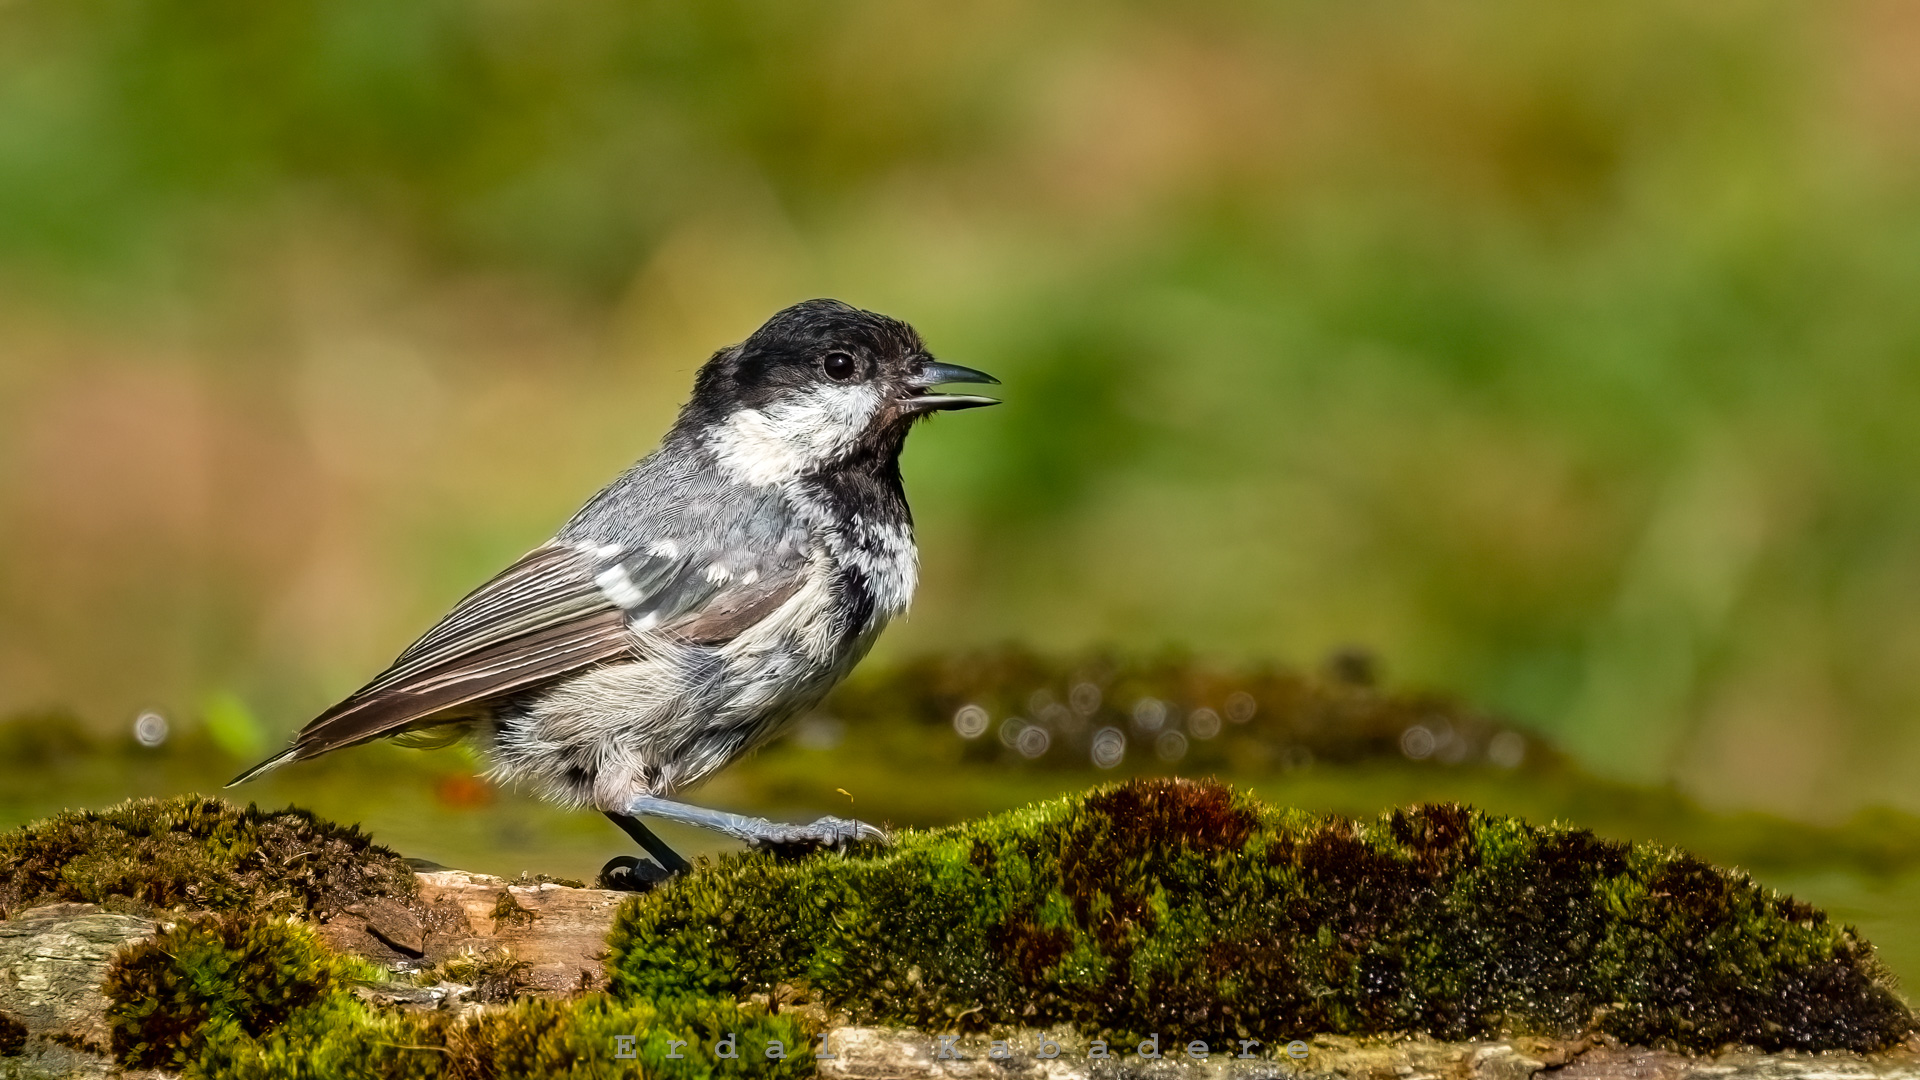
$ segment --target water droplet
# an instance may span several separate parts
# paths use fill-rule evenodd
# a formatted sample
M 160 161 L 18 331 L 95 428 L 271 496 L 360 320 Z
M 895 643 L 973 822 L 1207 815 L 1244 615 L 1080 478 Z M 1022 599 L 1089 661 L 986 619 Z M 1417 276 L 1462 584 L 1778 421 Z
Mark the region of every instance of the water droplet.
M 1098 686 L 1090 682 L 1079 682 L 1072 687 L 1069 696 L 1069 703 L 1074 711 L 1082 716 L 1091 716 L 1099 709 L 1102 699 L 1102 693 Z
M 1016 740 L 1016 747 L 1023 756 L 1029 759 L 1036 759 L 1046 753 L 1051 741 L 1050 735 L 1043 727 L 1029 726 L 1021 731 Z
M 1160 734 L 1155 743 L 1156 754 L 1164 761 L 1175 762 L 1184 757 L 1189 745 L 1187 737 L 1179 731 L 1168 730 Z
M 169 735 L 169 723 L 160 713 L 149 710 L 139 714 L 134 721 L 133 732 L 136 739 L 142 746 L 152 748 L 164 744 Z
M 1526 755 L 1526 739 L 1519 732 L 1505 731 L 1497 734 L 1490 740 L 1487 751 L 1488 760 L 1496 766 L 1505 769 L 1512 769 L 1523 763 Z
M 1245 723 L 1252 719 L 1257 710 L 1257 703 L 1252 696 L 1244 691 L 1235 691 L 1228 696 L 1225 702 L 1226 719 L 1234 723 Z
M 1414 725 L 1404 730 L 1400 739 L 1400 745 L 1404 755 L 1413 760 L 1424 760 L 1433 754 L 1437 741 L 1433 733 L 1424 726 Z
M 990 725 L 990 716 L 986 709 L 976 704 L 968 704 L 961 707 L 954 715 L 953 726 L 959 735 L 967 739 L 974 739 L 984 734 Z

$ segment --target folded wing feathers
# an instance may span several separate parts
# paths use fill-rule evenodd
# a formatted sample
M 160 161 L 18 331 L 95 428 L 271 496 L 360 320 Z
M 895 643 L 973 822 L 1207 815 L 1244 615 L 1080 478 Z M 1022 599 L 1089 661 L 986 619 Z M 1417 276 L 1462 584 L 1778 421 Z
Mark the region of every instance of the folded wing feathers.
M 520 692 L 595 665 L 637 656 L 635 632 L 653 628 L 697 644 L 722 644 L 772 612 L 799 588 L 805 563 L 798 544 L 772 543 L 754 577 L 724 588 L 728 574 L 711 575 L 712 557 L 663 545 L 644 553 L 611 545 L 558 542 L 536 549 L 472 593 L 370 683 L 306 725 L 291 748 L 244 774 L 234 784 L 280 764 L 394 733 L 467 704 Z M 621 577 L 612 578 L 619 588 L 607 589 L 600 578 L 616 570 Z
M 498 634 L 479 634 L 498 625 L 541 620 L 558 621 L 555 616 L 567 613 L 569 597 L 588 609 L 600 598 L 585 570 L 587 558 L 577 548 L 565 545 L 550 545 L 535 549 L 511 567 L 469 594 L 450 614 L 396 658 L 394 671 L 452 643 L 479 636 L 492 637 Z
M 406 725 L 457 706 L 526 689 L 592 665 L 632 655 L 632 639 L 626 629 L 624 615 L 615 607 L 585 617 L 499 642 L 475 652 L 452 656 L 436 668 L 429 667 L 400 684 L 385 676 L 316 719 L 299 735 L 297 757 L 310 757 L 397 731 Z
M 593 584 L 590 553 L 570 545 L 550 545 L 535 550 L 471 594 L 373 681 L 308 724 L 296 739 L 294 756 L 305 758 L 404 729 L 408 725 L 457 706 L 525 689 L 586 667 L 632 654 L 624 613 Z

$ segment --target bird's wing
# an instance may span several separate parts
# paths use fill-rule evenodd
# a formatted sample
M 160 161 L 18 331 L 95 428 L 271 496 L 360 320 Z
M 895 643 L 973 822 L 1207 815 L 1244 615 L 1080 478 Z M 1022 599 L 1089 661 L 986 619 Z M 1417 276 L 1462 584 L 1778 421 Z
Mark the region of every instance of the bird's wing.
M 533 551 L 468 596 L 374 680 L 306 725 L 289 749 L 235 778 L 236 784 L 287 761 L 304 759 L 428 723 L 447 723 L 461 707 L 523 691 L 600 664 L 638 658 L 646 631 L 705 645 L 722 644 L 770 614 L 801 586 L 806 566 L 789 548 L 773 559 L 763 550 L 749 572 L 730 572 L 700 552 L 662 543 L 642 552 L 611 544 L 553 543 Z

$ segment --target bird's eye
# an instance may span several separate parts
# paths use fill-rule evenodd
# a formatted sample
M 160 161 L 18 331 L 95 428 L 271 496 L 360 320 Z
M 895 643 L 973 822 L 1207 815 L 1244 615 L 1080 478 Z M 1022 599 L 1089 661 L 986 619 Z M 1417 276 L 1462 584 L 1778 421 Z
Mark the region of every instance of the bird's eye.
M 856 359 L 846 352 L 834 351 L 826 354 L 822 360 L 823 372 L 834 381 L 845 382 L 853 380 L 859 374 L 859 365 Z

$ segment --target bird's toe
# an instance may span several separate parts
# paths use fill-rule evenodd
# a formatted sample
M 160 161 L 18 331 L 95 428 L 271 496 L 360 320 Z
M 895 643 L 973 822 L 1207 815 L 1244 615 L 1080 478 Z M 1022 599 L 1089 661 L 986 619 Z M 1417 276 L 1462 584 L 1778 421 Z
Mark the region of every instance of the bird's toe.
M 873 841 L 885 843 L 889 840 L 885 832 L 873 826 L 860 821 L 828 816 L 805 825 L 797 825 L 768 823 L 768 827 L 749 841 L 756 846 L 789 856 L 799 856 L 822 847 L 842 848 L 857 842 Z
M 857 820 L 826 817 L 814 822 L 810 829 L 819 839 L 821 843 L 837 846 L 863 841 L 878 841 L 884 843 L 887 839 L 886 834 L 877 827 Z

